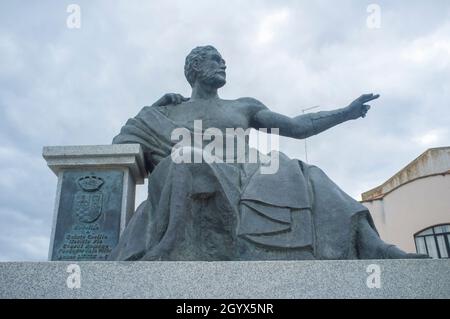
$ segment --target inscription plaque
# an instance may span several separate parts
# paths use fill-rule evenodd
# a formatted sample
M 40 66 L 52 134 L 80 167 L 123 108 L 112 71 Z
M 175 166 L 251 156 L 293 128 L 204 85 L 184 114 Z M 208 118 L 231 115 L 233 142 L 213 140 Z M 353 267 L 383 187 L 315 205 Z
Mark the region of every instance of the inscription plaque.
M 52 250 L 51 260 L 106 260 L 108 256 L 119 240 L 122 204 L 123 180 L 124 172 L 116 170 L 82 170 L 70 169 L 63 172 L 61 190 Z

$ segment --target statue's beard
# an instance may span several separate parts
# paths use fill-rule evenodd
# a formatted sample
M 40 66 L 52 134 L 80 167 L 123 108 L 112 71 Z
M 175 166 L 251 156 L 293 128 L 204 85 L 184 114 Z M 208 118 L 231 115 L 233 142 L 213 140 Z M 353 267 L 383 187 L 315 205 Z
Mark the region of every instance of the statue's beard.
M 207 70 L 198 75 L 199 80 L 203 83 L 209 86 L 217 89 L 223 87 L 226 83 L 226 81 L 225 76 L 218 74 L 216 70 Z

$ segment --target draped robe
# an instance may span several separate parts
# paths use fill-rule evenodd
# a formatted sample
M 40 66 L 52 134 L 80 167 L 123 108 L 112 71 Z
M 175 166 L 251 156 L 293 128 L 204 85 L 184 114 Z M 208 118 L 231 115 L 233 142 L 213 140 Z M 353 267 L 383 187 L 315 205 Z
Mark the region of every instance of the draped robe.
M 273 174 L 262 174 L 260 167 L 265 164 L 260 161 L 256 163 L 175 163 L 171 155 L 175 142 L 171 141 L 171 132 L 180 126 L 173 121 L 157 107 L 144 107 L 136 117 L 129 120 L 114 139 L 112 143 L 138 143 L 143 147 L 148 173 L 148 198 L 137 209 L 123 233 L 117 246 L 110 255 L 109 260 L 289 260 L 314 259 L 360 259 L 357 245 L 359 226 L 362 219 L 379 238 L 367 208 L 349 196 L 333 183 L 321 169 L 279 153 L 279 170 Z M 192 152 L 202 151 L 193 147 Z

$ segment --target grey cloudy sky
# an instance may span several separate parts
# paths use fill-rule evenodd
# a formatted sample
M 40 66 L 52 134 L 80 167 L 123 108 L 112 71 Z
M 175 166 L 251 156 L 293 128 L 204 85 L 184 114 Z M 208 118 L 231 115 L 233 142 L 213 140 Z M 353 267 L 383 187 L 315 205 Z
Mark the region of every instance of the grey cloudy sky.
M 167 92 L 191 93 L 183 73 L 184 58 L 194 46 L 208 44 L 216 45 L 228 63 L 228 83 L 220 95 L 228 99 L 249 96 L 257 98 L 274 111 L 294 116 L 300 114 L 303 108 L 320 105 L 321 111 L 344 106 L 363 93 L 372 92 L 381 94 L 366 118 L 344 124 L 308 140 L 310 162 L 320 167 L 342 188 L 358 200 L 360 193 L 381 183 L 429 147 L 449 145 L 450 99 L 450 1 L 436 1 L 269 1 L 205 0 L 185 1 L 0 1 L 0 260 L 46 260 L 57 179 L 40 156 L 43 145 L 109 144 L 126 120 Z M 281 150 L 290 156 L 304 159 L 303 141 L 282 138 Z M 70 29 L 66 27 L 67 7 L 71 2 L 81 6 L 81 29 Z M 367 28 L 367 5 L 377 3 L 381 9 L 381 29 Z M 145 188 L 140 188 L 139 201 L 144 198 Z

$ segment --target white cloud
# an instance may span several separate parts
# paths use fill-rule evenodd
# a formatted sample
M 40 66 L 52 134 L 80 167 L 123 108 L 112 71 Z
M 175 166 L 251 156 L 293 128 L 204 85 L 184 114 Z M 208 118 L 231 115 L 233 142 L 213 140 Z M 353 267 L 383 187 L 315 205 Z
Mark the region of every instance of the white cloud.
M 427 148 L 435 146 L 446 141 L 445 137 L 448 137 L 446 129 L 433 129 L 431 130 L 426 132 L 413 138 L 413 141 L 417 143 L 422 147 Z
M 286 8 L 282 8 L 284 9 L 279 9 L 264 16 L 261 20 L 257 36 L 257 43 L 262 44 L 266 44 L 270 43 L 279 32 L 281 27 L 286 23 L 289 18 L 290 14 L 289 10 Z
M 450 23 L 445 23 L 442 27 L 430 34 L 422 37 L 419 37 L 410 43 L 403 51 L 403 56 L 407 59 L 414 63 L 425 65 L 434 69 L 439 68 L 448 68 L 450 65 Z

